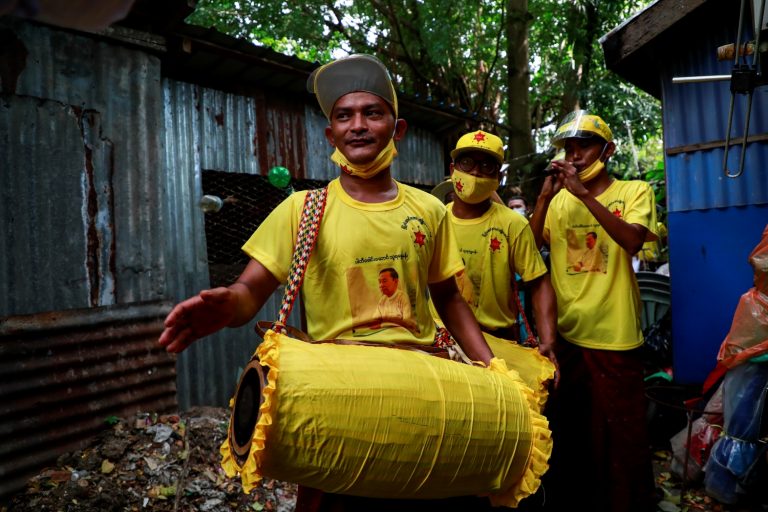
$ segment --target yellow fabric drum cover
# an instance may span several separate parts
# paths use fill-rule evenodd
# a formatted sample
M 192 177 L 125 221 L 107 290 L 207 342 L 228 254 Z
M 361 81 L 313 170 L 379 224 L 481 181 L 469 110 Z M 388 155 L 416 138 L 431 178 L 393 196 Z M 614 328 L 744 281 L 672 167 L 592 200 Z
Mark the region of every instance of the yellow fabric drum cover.
M 489 495 L 493 505 L 516 506 L 520 500 L 535 492 L 546 469 L 552 443 L 546 419 L 538 413 L 538 400 L 514 370 L 508 370 L 503 360 L 494 358 L 489 369 L 471 366 L 417 352 L 383 347 L 306 343 L 269 331 L 255 353 L 268 370 L 249 456 L 241 466 L 234 457 L 226 440 L 221 447 L 223 468 L 230 477 L 239 473 L 246 493 L 253 489 L 263 476 L 293 482 L 329 492 L 372 497 L 428 499 L 467 495 Z
M 554 377 L 555 367 L 550 360 L 540 354 L 537 349 L 523 346 L 516 343 L 495 337 L 487 333 L 483 333 L 485 339 L 495 356 L 504 360 L 509 369 L 517 371 L 521 378 L 534 393 L 538 403 L 538 411 L 543 411 L 548 395 L 548 389 L 549 381 Z

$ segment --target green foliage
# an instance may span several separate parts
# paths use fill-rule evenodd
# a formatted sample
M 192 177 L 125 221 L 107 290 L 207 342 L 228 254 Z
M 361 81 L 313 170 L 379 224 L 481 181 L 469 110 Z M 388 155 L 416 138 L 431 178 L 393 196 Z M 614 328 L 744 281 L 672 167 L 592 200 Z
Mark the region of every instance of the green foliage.
M 623 82 L 605 68 L 599 38 L 647 5 L 649 0 L 479 0 L 470 3 L 456 0 L 306 0 L 300 3 L 286 0 L 201 0 L 187 22 L 219 30 L 309 61 L 327 62 L 340 55 L 359 52 L 375 54 L 388 66 L 402 92 L 443 107 L 451 107 L 474 116 L 478 127 L 492 130 L 509 139 L 521 129 L 508 124 L 507 90 L 506 29 L 511 23 L 506 8 L 529 8 L 528 38 L 530 79 L 528 84 L 533 146 L 545 151 L 555 123 L 566 113 L 576 108 L 585 108 L 601 115 L 614 131 L 618 146 L 612 167 L 621 177 L 649 179 L 663 199 L 663 183 L 657 171 L 662 162 L 660 106 L 655 99 Z M 528 196 L 535 195 L 541 179 L 522 170 L 508 177 L 510 185 L 521 185 Z

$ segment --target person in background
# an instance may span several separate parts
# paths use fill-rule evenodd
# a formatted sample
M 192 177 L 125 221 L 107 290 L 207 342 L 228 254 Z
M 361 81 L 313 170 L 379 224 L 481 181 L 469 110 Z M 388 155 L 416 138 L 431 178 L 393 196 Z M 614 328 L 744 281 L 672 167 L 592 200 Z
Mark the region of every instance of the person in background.
M 509 208 L 523 216 L 527 219 L 529 214 L 529 210 L 526 201 L 524 197 L 520 195 L 513 195 L 508 198 L 506 203 Z
M 488 364 L 493 356 L 469 307 L 460 294 L 454 277 L 463 267 L 444 205 L 430 194 L 394 181 L 389 168 L 397 152 L 395 144 L 404 137 L 407 125 L 399 116 L 396 93 L 388 72 L 381 62 L 369 55 L 352 55 L 317 68 L 309 78 L 308 89 L 315 94 L 329 124 L 324 131 L 333 153 L 330 158 L 338 165 L 339 176 L 328 184 L 328 196 L 318 238 L 310 258 L 301 290 L 310 339 L 353 339 L 360 327 L 382 322 L 377 309 L 380 267 L 383 262 L 399 276 L 397 286 L 407 297 L 418 329 L 409 329 L 395 323 L 383 325 L 365 337 L 366 342 L 421 344 L 430 347 L 435 341 L 436 327 L 429 309 L 426 287 L 441 318 L 470 359 Z M 294 193 L 274 209 L 242 248 L 252 258 L 236 282 L 229 286 L 205 290 L 173 307 L 158 342 L 170 352 L 182 352 L 194 341 L 224 328 L 241 326 L 253 318 L 276 289 L 288 276 L 306 191 Z M 447 510 L 452 509 L 483 510 L 490 506 L 487 498 L 470 496 L 439 500 L 395 500 L 373 499 L 326 493 L 300 485 L 295 511 Z
M 654 194 L 649 184 L 641 181 L 621 181 L 609 176 L 606 164 L 615 151 L 611 130 L 599 116 L 579 110 L 566 117 L 557 129 L 551 144 L 565 150 L 565 158 L 550 163 L 554 173 L 544 181 L 530 222 L 538 244 L 549 244 L 552 281 L 557 298 L 559 339 L 556 346 L 560 373 L 560 386 L 551 395 L 545 412 L 552 428 L 554 447 L 550 469 L 544 478 L 545 510 L 571 510 L 578 499 L 578 508 L 598 512 L 647 512 L 655 509 L 656 498 L 646 419 L 647 406 L 644 391 L 644 366 L 639 349 L 643 342 L 640 320 L 640 296 L 631 260 L 645 242 L 656 239 L 656 216 Z M 572 265 L 589 237 L 605 246 L 603 271 L 573 272 Z
M 515 285 L 520 290 L 519 294 L 520 306 L 518 306 L 516 301 L 513 307 L 511 306 L 514 310 L 523 309 L 518 317 L 518 324 L 520 328 L 520 335 L 521 339 L 525 339 L 528 334 L 525 327 L 522 314 L 525 314 L 527 318 L 533 317 L 533 310 L 531 304 L 531 293 L 529 288 L 524 287 L 520 275 L 515 273 Z M 520 187 L 513 187 L 508 190 L 506 204 L 509 208 L 528 219 L 531 213 L 527 201 L 523 195 Z M 548 269 L 548 263 L 546 259 L 547 254 L 544 252 L 540 252 L 543 260 Z

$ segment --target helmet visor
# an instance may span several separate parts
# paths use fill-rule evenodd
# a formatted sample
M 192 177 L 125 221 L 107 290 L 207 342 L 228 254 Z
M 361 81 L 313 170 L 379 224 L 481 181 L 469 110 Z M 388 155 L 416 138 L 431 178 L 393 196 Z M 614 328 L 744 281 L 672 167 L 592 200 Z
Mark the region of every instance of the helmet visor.
M 552 139 L 551 144 L 557 148 L 563 148 L 566 139 L 571 138 L 586 138 L 599 137 L 608 142 L 612 141 L 612 134 L 610 129 L 606 123 L 598 116 L 590 114 L 584 110 L 577 110 L 566 115 L 560 123 Z

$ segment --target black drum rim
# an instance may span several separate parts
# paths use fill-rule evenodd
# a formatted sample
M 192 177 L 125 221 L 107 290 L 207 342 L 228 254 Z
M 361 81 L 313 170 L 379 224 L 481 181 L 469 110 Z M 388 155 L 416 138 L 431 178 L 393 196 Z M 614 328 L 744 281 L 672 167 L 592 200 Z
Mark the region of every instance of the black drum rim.
M 244 465 L 250 453 L 254 431 L 260 416 L 260 407 L 263 400 L 262 391 L 264 384 L 264 370 L 258 360 L 254 359 L 244 369 L 235 392 L 232 411 L 229 424 L 228 440 L 233 457 L 240 466 Z

